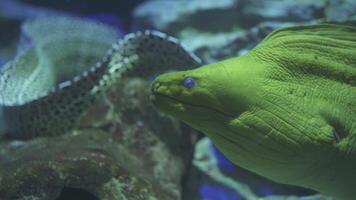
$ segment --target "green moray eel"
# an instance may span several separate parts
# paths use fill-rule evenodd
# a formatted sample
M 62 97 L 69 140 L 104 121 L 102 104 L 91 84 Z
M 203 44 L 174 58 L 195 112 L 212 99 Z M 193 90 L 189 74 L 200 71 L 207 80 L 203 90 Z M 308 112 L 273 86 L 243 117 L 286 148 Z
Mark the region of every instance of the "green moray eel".
M 245 55 L 200 67 L 196 69 L 164 74 L 156 78 L 152 84 L 152 93 L 151 100 L 158 110 L 178 118 L 192 127 L 205 133 L 222 152 L 234 163 L 251 171 L 280 183 L 295 185 L 310 188 L 338 199 L 355 199 L 356 195 L 356 55 L 356 28 L 342 25 L 323 24 L 284 28 L 271 33 L 257 46 Z
M 149 77 L 166 70 L 166 66 L 179 70 L 188 69 L 199 65 L 201 61 L 194 55 L 185 50 L 176 39 L 160 32 L 147 30 L 142 32 L 132 33 L 115 43 L 104 58 L 89 69 L 79 74 L 72 74 L 73 78 L 62 72 L 56 74 L 52 71 L 60 71 L 63 67 L 76 73 L 78 70 L 69 69 L 76 66 L 48 66 L 38 67 L 37 62 L 40 62 L 34 49 L 29 49 L 12 62 L 7 63 L 0 72 L 0 135 L 10 138 L 23 139 L 30 139 L 39 136 L 53 136 L 67 133 L 75 128 L 82 115 L 93 103 L 99 97 L 116 83 L 123 76 L 133 76 Z M 47 47 L 39 51 L 51 54 L 53 60 L 72 59 L 80 54 L 83 50 L 74 46 L 69 47 L 65 58 L 56 48 L 50 48 L 47 43 Z M 51 88 L 49 82 L 56 82 L 47 80 L 53 76 L 57 80 L 63 80 Z M 90 43 L 85 45 L 94 48 L 100 48 L 95 44 Z M 78 45 L 81 40 L 76 37 L 74 42 Z

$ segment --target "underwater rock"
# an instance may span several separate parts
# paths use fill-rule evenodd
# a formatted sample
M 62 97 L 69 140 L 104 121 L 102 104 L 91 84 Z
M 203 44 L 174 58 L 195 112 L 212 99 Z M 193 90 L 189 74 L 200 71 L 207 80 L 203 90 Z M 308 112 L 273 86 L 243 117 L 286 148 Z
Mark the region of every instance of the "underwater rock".
M 41 17 L 55 16 L 62 15 L 66 15 L 66 13 L 59 11 L 28 4 L 15 0 L 1 0 L 0 3 L 0 56 L 0 67 L 15 56 L 17 48 L 18 39 L 20 35 L 21 23 L 26 20 Z
M 115 200 L 124 198 L 129 199 L 181 199 L 181 182 L 191 161 L 195 141 L 191 129 L 181 125 L 176 120 L 162 116 L 153 110 L 152 106 L 147 102 L 149 82 L 137 78 L 132 79 L 126 79 L 106 97 L 99 100 L 83 119 L 81 128 L 71 133 L 56 137 L 45 138 L 38 138 L 28 141 L 4 141 L 0 143 L 0 199 L 25 199 L 29 197 L 35 197 L 39 199 L 56 199 L 64 188 L 79 188 L 85 190 L 101 199 Z M 106 116 L 101 122 L 96 116 Z M 97 123 L 90 123 L 98 119 Z M 167 136 L 161 139 L 160 135 Z
M 127 163 L 128 157 L 123 149 L 111 142 L 107 134 L 100 131 L 90 130 L 83 132 L 79 132 L 75 135 L 68 135 L 50 140 L 44 138 L 22 143 L 10 142 L 1 144 L 2 151 L 1 158 L 8 157 L 4 160 L 0 159 L 0 199 L 25 199 L 30 196 L 42 199 L 56 199 L 64 187 L 80 188 L 86 190 L 102 199 L 115 199 L 135 197 L 140 197 L 134 199 L 148 199 L 149 196 L 155 196 L 152 185 L 136 177 L 122 167 L 119 161 Z M 135 169 L 134 165 L 129 169 Z
M 42 7 L 46 7 L 50 9 L 64 11 L 68 13 L 72 13 L 73 15 L 80 16 L 87 16 L 100 15 L 104 14 L 106 15 L 110 15 L 115 18 L 124 20 L 125 24 L 129 24 L 131 17 L 132 9 L 145 0 L 133 0 L 129 1 L 127 0 L 105 1 L 89 1 L 85 0 L 67 1 L 60 1 L 26 0 L 17 0 L 17 1 L 29 3 L 33 5 L 37 5 Z M 107 19 L 100 17 L 99 16 L 99 20 L 104 23 L 108 22 L 108 24 L 117 25 L 121 25 L 116 23 L 112 24 L 110 18 L 107 22 Z
M 61 18 L 74 19 L 74 15 L 67 12 L 56 9 L 46 7 L 42 7 L 37 4 L 32 4 L 28 1 L 12 0 L 0 0 L 0 35 L 2 36 L 0 39 L 0 68 L 6 62 L 14 57 L 16 53 L 16 49 L 21 51 L 21 48 L 17 48 L 18 40 L 21 33 L 21 24 L 27 20 L 41 19 L 47 19 L 49 18 L 53 25 L 55 24 L 53 18 Z M 98 21 L 102 23 L 109 24 L 114 24 L 113 29 L 117 32 L 116 36 L 122 34 L 121 30 L 123 26 L 119 18 L 115 16 L 111 16 L 102 14 L 94 14 L 86 16 L 81 16 L 86 18 L 84 19 L 80 19 L 80 21 L 86 24 L 91 21 L 93 25 L 93 20 Z M 71 30 L 66 30 L 67 34 L 72 32 L 72 31 L 76 32 L 81 31 L 81 33 L 90 33 L 87 28 L 86 31 L 82 29 L 82 25 L 79 23 L 73 26 Z M 43 28 L 47 28 L 48 31 L 47 36 L 54 32 L 51 28 L 43 24 Z M 62 24 L 58 24 L 58 26 L 53 26 L 56 31 L 60 30 Z M 97 27 L 97 31 L 104 30 L 108 29 L 104 27 Z M 108 40 L 103 36 L 102 40 Z M 79 20 L 77 17 L 76 20 Z
M 352 21 L 356 21 L 356 11 L 355 13 L 356 7 L 356 2 L 353 0 L 329 0 L 328 3 L 328 5 L 325 10 L 326 18 L 327 21 L 342 22 L 354 20 Z
M 37 77 L 38 81 L 34 81 L 32 87 L 33 96 L 41 96 L 45 91 L 59 83 L 64 81 L 67 77 L 81 72 L 88 69 L 104 56 L 106 52 L 117 39 L 119 35 L 116 29 L 100 24 L 78 18 L 72 17 L 58 16 L 54 17 L 39 18 L 26 21 L 21 27 L 21 34 L 19 42 L 17 46 L 17 54 L 13 61 L 8 63 L 4 66 L 13 64 L 18 71 L 25 70 L 32 70 L 36 69 L 42 73 L 40 77 L 45 77 L 45 80 Z M 55 80 L 55 77 L 61 77 L 63 80 Z M 14 80 L 14 85 L 20 80 Z M 31 100 L 24 96 L 24 100 Z
M 320 19 L 324 18 L 324 8 L 327 0 L 312 1 L 308 0 L 300 0 L 296 1 L 292 0 L 277 0 L 279 1 L 271 0 L 263 0 L 265 1 L 257 0 L 247 0 L 249 1 L 244 1 L 245 3 L 242 9 L 245 17 L 249 19 L 252 18 L 256 19 L 259 23 L 268 21 L 287 22 L 309 22 L 313 20 Z M 247 19 L 246 23 L 252 24 Z
M 285 0 L 277 1 L 269 0 L 265 1 L 255 0 L 251 1 L 239 0 L 209 1 L 202 0 L 196 1 L 174 1 L 152 0 L 144 3 L 137 7 L 134 13 L 134 29 L 157 29 L 170 34 L 178 38 L 187 49 L 194 52 L 207 63 L 242 54 L 251 48 L 256 44 L 268 33 L 274 29 L 298 23 L 310 23 L 324 17 L 324 13 L 325 1 L 311 1 L 305 0 L 299 1 Z
M 144 3 L 137 7 L 134 13 L 134 29 L 157 29 L 168 33 L 180 39 L 187 49 L 194 52 L 207 63 L 213 62 L 234 56 L 241 55 L 248 51 L 264 38 L 270 32 L 278 28 L 294 25 L 315 23 L 319 21 L 336 21 L 343 22 L 352 20 L 356 15 L 355 11 L 356 5 L 352 0 L 345 1 L 337 0 L 327 0 L 315 1 L 303 0 L 299 1 L 287 0 L 268 0 L 264 1 L 258 0 L 253 0 L 249 1 L 243 0 L 207 1 L 174 1 L 152 0 Z
M 188 50 L 196 52 L 200 58 L 200 51 L 204 51 L 215 48 L 217 49 L 228 41 L 241 34 L 241 29 L 239 26 L 239 22 L 242 18 L 241 12 L 239 12 L 240 0 L 207 1 L 203 0 L 191 1 L 187 0 L 179 1 L 173 1 L 155 0 L 143 3 L 134 10 L 134 15 L 133 28 L 138 30 L 147 29 L 157 29 L 179 38 L 182 43 Z M 156 11 L 160 9 L 160 13 Z
M 113 139 L 124 145 L 127 150 L 133 153 L 145 158 L 145 166 L 148 174 L 154 174 L 154 179 L 160 181 L 164 187 L 171 185 L 167 181 L 179 184 L 181 178 L 185 172 L 186 168 L 190 166 L 193 155 L 196 138 L 196 132 L 187 126 L 170 117 L 165 116 L 157 112 L 147 99 L 150 94 L 150 82 L 139 78 L 127 78 L 122 80 L 92 107 L 83 117 L 79 126 L 83 128 L 88 127 L 94 127 L 107 129 L 111 132 Z
M 33 47 L 36 51 L 39 62 L 38 66 L 46 64 L 52 67 L 67 66 L 70 64 L 76 64 L 76 67 L 66 67 L 66 70 L 78 70 L 83 71 L 95 64 L 99 60 L 106 55 L 106 52 L 117 39 L 120 35 L 119 30 L 110 26 L 81 18 L 64 16 L 51 16 L 53 17 L 37 18 L 33 20 L 27 20 L 21 27 L 22 34 L 18 49 L 23 51 Z M 96 48 L 92 48 L 94 44 Z
M 215 1 L 197 0 L 193 1 L 187 0 L 176 1 L 155 0 L 151 1 L 148 1 L 138 6 L 134 11 L 134 26 L 140 29 L 144 28 L 157 29 L 173 35 L 185 28 L 206 29 L 206 31 L 215 31 L 228 28 L 229 29 L 233 27 L 234 21 L 222 21 L 227 18 L 223 16 L 229 16 L 229 18 L 236 18 L 240 14 L 235 10 L 239 0 L 225 0 Z
M 202 183 L 199 187 L 200 195 L 200 199 L 204 199 L 210 197 L 208 196 L 214 197 L 217 199 L 257 199 L 258 196 L 252 191 L 250 187 L 243 183 L 237 180 L 233 180 L 232 178 L 227 176 L 223 174 L 218 165 L 218 160 L 217 160 L 211 147 L 212 143 L 209 139 L 205 137 L 198 142 L 195 149 L 194 158 L 193 163 L 195 168 L 204 173 L 201 180 Z
M 31 19 L 39 17 L 41 17 L 56 16 L 65 14 L 66 13 L 58 10 L 57 10 L 46 8 L 28 4 L 28 2 L 23 2 L 16 0 L 1 0 L 0 3 L 0 18 L 17 20 L 22 21 L 22 20 Z
M 18 40 L 20 33 L 20 22 L 16 20 L 5 19 L 1 19 L 1 15 L 0 18 L 0 36 L 1 34 L 0 41 L 0 70 L 3 65 L 14 57 L 17 47 Z
M 271 22 L 264 22 L 266 23 L 261 23 L 256 26 L 245 31 L 237 31 L 235 35 L 228 40 L 225 39 L 225 41 L 217 44 L 219 44 L 218 48 L 201 48 L 197 49 L 197 54 L 204 60 L 208 63 L 217 61 L 229 58 L 235 56 L 239 56 L 244 54 L 254 47 L 266 36 L 271 32 L 276 29 L 282 27 L 293 25 L 295 23 Z
M 318 1 L 300 0 L 302 1 L 284 0 L 268 0 L 264 1 L 258 0 L 234 0 L 212 1 L 199 0 L 195 1 L 174 1 L 152 0 L 144 3 L 137 7 L 134 12 L 135 22 L 135 28 L 154 28 L 178 36 L 181 31 L 191 29 L 214 33 L 221 32 L 229 32 L 237 28 L 241 28 L 245 29 L 253 27 L 262 22 L 272 21 L 279 22 L 308 22 L 317 19 L 321 19 L 325 16 L 323 10 L 327 0 Z

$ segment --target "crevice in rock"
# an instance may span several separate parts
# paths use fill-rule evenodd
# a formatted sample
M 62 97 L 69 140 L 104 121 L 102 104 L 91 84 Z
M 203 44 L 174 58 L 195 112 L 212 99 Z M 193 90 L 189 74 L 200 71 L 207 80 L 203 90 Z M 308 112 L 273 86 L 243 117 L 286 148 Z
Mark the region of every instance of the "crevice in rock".
M 65 187 L 64 187 L 61 192 L 60 196 L 56 199 L 59 200 L 98 200 L 100 199 L 93 194 L 86 190 L 77 188 Z

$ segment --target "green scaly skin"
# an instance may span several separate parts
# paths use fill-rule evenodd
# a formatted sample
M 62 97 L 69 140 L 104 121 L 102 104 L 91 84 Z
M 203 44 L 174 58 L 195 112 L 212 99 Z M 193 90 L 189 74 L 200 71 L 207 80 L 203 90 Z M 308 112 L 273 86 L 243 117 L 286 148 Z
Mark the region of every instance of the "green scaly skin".
M 303 26 L 286 28 L 275 31 L 256 47 L 246 55 L 211 64 L 192 70 L 170 73 L 159 76 L 152 84 L 152 103 L 161 111 L 184 121 L 192 127 L 205 133 L 230 160 L 236 164 L 277 182 L 310 188 L 339 199 L 353 199 L 356 195 L 355 185 L 356 179 L 356 28 L 345 26 L 323 24 L 325 25 Z M 182 83 L 186 77 L 192 77 L 197 83 L 192 89 L 185 88 Z

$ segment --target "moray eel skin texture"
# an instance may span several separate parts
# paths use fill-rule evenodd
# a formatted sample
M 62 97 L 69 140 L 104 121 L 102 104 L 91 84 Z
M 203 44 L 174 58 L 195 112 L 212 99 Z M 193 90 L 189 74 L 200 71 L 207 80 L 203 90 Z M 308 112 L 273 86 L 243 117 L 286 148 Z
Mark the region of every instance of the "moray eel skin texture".
M 356 28 L 342 25 L 322 24 L 284 28 L 271 33 L 256 47 L 245 55 L 200 67 L 192 70 L 163 74 L 156 78 L 152 84 L 152 93 L 151 100 L 158 110 L 171 115 L 183 121 L 192 127 L 205 133 L 232 162 L 249 170 L 280 183 L 295 185 L 313 189 L 337 199 L 354 199 L 356 195 L 356 61 Z
M 33 68 L 25 67 L 30 59 L 28 57 L 34 56 L 34 52 L 29 51 L 15 62 L 11 62 L 5 65 L 0 72 L 0 118 L 3 132 L 6 137 L 21 139 L 28 139 L 39 136 L 51 136 L 63 134 L 75 128 L 79 120 L 82 115 L 102 93 L 112 86 L 123 76 L 138 76 L 149 77 L 167 69 L 168 65 L 171 69 L 184 70 L 200 65 L 200 60 L 195 56 L 187 51 L 180 45 L 176 39 L 157 31 L 149 31 L 133 33 L 127 35 L 122 39 L 115 43 L 104 58 L 89 70 L 75 75 L 69 80 L 59 83 L 56 87 L 41 91 L 36 87 L 42 84 L 46 84 L 46 77 L 50 77 L 51 73 L 49 67 L 37 68 Z M 53 66 L 56 67 L 74 67 L 72 66 Z M 55 77 L 55 79 L 65 79 L 62 77 Z

